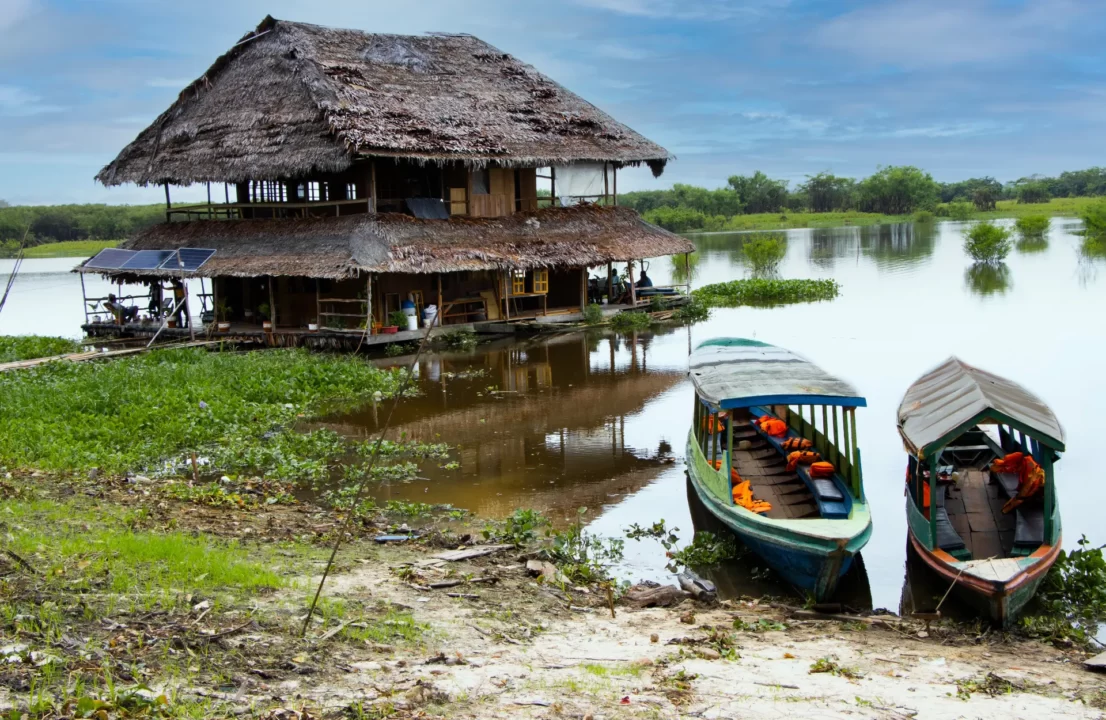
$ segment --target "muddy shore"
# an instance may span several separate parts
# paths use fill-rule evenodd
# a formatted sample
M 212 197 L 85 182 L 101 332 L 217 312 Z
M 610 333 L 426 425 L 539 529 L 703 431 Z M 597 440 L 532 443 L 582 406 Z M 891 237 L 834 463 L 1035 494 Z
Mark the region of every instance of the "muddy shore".
M 1081 666 L 1088 653 L 963 624 L 915 622 L 886 614 L 827 620 L 763 598 L 706 604 L 687 598 L 665 608 L 640 608 L 619 599 L 611 610 L 604 590 L 549 582 L 526 571 L 532 550 L 508 546 L 471 559 L 448 560 L 450 551 L 483 549 L 478 533 L 455 527 L 440 533 L 432 521 L 410 524 L 423 538 L 400 544 L 376 544 L 371 538 L 398 526 L 393 518 L 353 522 L 305 639 L 299 634 L 331 540 L 344 528 L 342 516 L 305 504 L 247 507 L 215 507 L 166 498 L 155 481 L 78 481 L 40 476 L 11 477 L 3 481 L 4 534 L 23 532 L 38 512 L 61 508 L 54 521 L 81 532 L 116 508 L 126 508 L 133 533 L 170 533 L 238 550 L 285 578 L 281 587 L 272 590 L 205 594 L 174 586 L 153 600 L 146 590 L 80 578 L 96 549 L 58 561 L 50 543 L 0 559 L 4 605 L 0 705 L 44 718 L 73 716 L 80 698 L 103 703 L 108 717 L 415 718 L 656 718 L 839 717 L 918 718 L 1102 717 L 1106 684 Z M 110 693 L 101 680 L 112 676 Z

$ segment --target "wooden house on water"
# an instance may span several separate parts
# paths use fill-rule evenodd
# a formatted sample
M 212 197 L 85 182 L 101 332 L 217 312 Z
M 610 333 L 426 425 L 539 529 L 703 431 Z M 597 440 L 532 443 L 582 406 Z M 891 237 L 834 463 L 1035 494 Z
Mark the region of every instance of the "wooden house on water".
M 200 280 L 206 322 L 223 321 L 213 336 L 258 336 L 282 344 L 365 335 L 363 328 L 382 328 L 405 301 L 439 308 L 441 324 L 576 317 L 588 300 L 588 267 L 599 267 L 607 279 L 612 265 L 692 251 L 691 242 L 650 224 L 617 202 L 618 169 L 645 164 L 658 176 L 669 159 L 669 153 L 520 61 L 469 35 L 386 36 L 267 18 L 221 57 L 96 177 L 103 184 L 164 185 L 167 221 L 78 266 L 77 272 L 101 274 L 120 284 L 147 284 L 153 300 L 133 295 L 118 304 L 138 306 L 138 319 L 103 309 L 98 298 L 86 298 L 87 332 L 155 333 L 174 302 L 161 293 Z M 172 204 L 171 186 L 206 185 L 207 203 Z M 630 291 L 609 301 L 629 308 L 642 301 Z

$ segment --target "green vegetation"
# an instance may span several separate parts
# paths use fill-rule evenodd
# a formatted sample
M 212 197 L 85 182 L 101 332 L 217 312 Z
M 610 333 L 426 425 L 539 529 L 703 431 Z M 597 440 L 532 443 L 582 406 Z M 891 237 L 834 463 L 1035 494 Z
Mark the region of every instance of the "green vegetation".
M 965 270 L 965 284 L 975 294 L 982 297 L 1004 294 L 1011 286 L 1009 268 L 1003 263 L 974 263 Z
M 85 258 L 93 256 L 101 250 L 117 246 L 118 242 L 113 240 L 84 240 L 80 241 L 69 241 L 43 244 L 30 247 L 25 250 L 24 257 L 29 259 L 44 258 L 53 258 L 72 257 Z M 4 256 L 0 250 L 0 257 Z
M 972 225 L 964 232 L 964 251 L 977 263 L 998 264 L 1008 255 L 1012 248 L 1011 233 L 1009 229 L 995 225 L 987 220 Z
M 582 507 L 577 510 L 576 521 L 565 530 L 555 532 L 552 537 L 552 544 L 548 551 L 557 566 L 571 582 L 579 584 L 589 584 L 609 581 L 611 567 L 622 560 L 624 541 L 616 538 L 602 538 L 583 530 L 583 522 L 587 509 Z
M 808 671 L 809 674 L 826 673 L 849 679 L 859 679 L 863 676 L 854 668 L 843 666 L 838 663 L 833 659 L 827 657 L 823 657 L 816 660 L 810 667 Z
M 512 544 L 519 547 L 532 543 L 538 540 L 540 536 L 539 530 L 548 536 L 549 518 L 540 512 L 530 509 L 519 508 L 501 522 L 487 522 L 481 532 L 485 540 Z
M 920 210 L 914 213 L 913 218 L 914 222 L 919 223 L 930 223 L 934 221 L 935 217 L 934 213 L 929 210 Z
M 836 298 L 840 291 L 840 285 L 833 279 L 773 279 L 753 278 L 706 285 L 693 291 L 691 296 L 708 307 L 734 307 L 743 305 L 768 306 L 792 303 L 821 301 Z
M 678 183 L 668 190 L 632 192 L 620 196 L 619 203 L 636 208 L 648 220 L 676 232 L 761 230 L 902 222 L 911 220 L 911 213 L 927 212 L 961 219 L 1007 217 L 1022 214 L 1074 215 L 1094 197 L 1106 195 L 1106 167 L 1063 173 L 1057 178 L 1023 178 L 1005 185 L 988 176 L 952 183 L 938 183 L 918 167 L 884 167 L 871 176 L 859 181 L 826 173 L 815 174 L 791 190 L 784 181 L 770 179 L 762 173 L 730 177 L 725 187 L 713 190 Z M 952 216 L 949 205 L 957 203 Z M 917 221 L 926 222 L 924 214 Z
M 389 393 L 397 387 L 398 374 L 384 372 L 355 357 L 282 350 L 241 353 L 211 353 L 204 350 L 163 350 L 106 363 L 52 363 L 30 370 L 0 374 L 0 465 L 80 472 L 94 467 L 111 474 L 149 466 L 185 452 L 223 449 L 223 458 L 233 455 L 249 458 L 257 453 L 280 459 L 304 442 L 314 453 L 319 437 L 300 440 L 290 426 L 301 418 L 366 401 L 374 392 Z M 293 475 L 291 466 L 282 474 Z
M 1101 238 L 1106 237 L 1106 201 L 1098 201 L 1083 208 L 1080 215 L 1085 227 L 1085 233 L 1088 237 Z
M 592 303 L 587 305 L 583 313 L 583 319 L 586 325 L 596 325 L 604 321 L 601 305 Z
M 699 569 L 711 567 L 736 556 L 737 548 L 732 538 L 718 538 L 708 531 L 695 532 L 692 542 L 683 548 L 679 548 L 678 528 L 666 528 L 666 522 L 662 519 L 645 528 L 635 523 L 624 532 L 627 539 L 638 540 L 649 538 L 657 540 L 663 548 L 668 559 L 666 566 L 669 572 L 676 573 L 685 568 L 695 568 Z
M 92 204 L 86 205 L 32 206 L 5 206 L 0 203 L 0 253 L 14 253 L 26 233 L 28 247 L 56 243 L 88 240 L 101 241 L 114 241 L 165 220 L 165 207 L 161 204 L 141 206 Z M 40 257 L 69 255 L 45 255 Z
M 406 330 L 407 324 L 407 315 L 401 310 L 396 310 L 388 313 L 388 321 L 389 325 L 398 327 L 402 330 Z
M 703 321 L 709 318 L 710 309 L 699 297 L 691 296 L 687 303 L 679 307 L 673 315 L 673 319 L 684 322 L 696 322 Z
M 450 349 L 457 350 L 470 350 L 476 347 L 479 341 L 477 336 L 474 332 L 467 330 L 456 330 L 438 336 L 435 341 Z
M 65 338 L 46 336 L 0 336 L 0 363 L 5 363 L 59 355 L 76 352 L 81 349 L 80 343 Z
M 742 246 L 743 253 L 751 265 L 754 273 L 758 275 L 775 273 L 786 254 L 786 238 L 782 235 L 772 235 L 747 239 Z
M 652 319 L 648 313 L 634 311 L 624 312 L 617 313 L 611 320 L 611 324 L 614 329 L 623 332 L 646 329 L 652 324 Z
M 975 211 L 974 206 L 970 203 L 962 201 L 957 201 L 949 203 L 945 209 L 945 213 L 951 220 L 965 221 L 971 219 Z
M 1021 627 L 1032 635 L 1056 640 L 1073 641 L 1088 647 L 1098 630 L 1098 625 L 1106 616 L 1106 559 L 1103 555 L 1104 546 L 1093 547 L 1084 535 L 1078 542 L 1079 548 L 1070 552 L 1062 551 L 1040 587 L 1026 615 L 1021 621 Z
M 1050 220 L 1048 216 L 1044 215 L 1028 215 L 1017 219 L 1015 226 L 1022 237 L 1025 238 L 1044 235 L 1048 231 L 1050 224 Z

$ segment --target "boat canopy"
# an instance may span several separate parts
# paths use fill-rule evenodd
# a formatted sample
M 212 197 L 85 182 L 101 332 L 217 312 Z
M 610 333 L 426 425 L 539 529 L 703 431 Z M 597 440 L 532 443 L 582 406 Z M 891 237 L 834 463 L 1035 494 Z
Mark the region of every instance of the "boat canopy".
M 898 409 L 898 428 L 907 450 L 919 458 L 928 457 L 977 424 L 985 420 L 1003 423 L 1017 429 L 1057 452 L 1064 451 L 1064 437 L 1061 425 L 1049 407 L 1040 399 L 1016 383 L 966 364 L 953 357 L 916 381 L 907 391 Z
M 690 375 L 700 398 L 713 407 L 721 409 L 742 408 L 763 405 L 833 405 L 847 407 L 865 407 L 867 402 L 850 384 L 827 373 L 806 359 L 788 350 L 753 340 L 737 338 L 722 338 L 701 343 L 690 356 Z

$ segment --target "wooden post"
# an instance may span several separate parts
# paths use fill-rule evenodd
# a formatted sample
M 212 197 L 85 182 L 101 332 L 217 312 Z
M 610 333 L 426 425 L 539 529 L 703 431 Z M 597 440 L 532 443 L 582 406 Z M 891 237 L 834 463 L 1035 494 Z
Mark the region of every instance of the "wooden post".
M 471 168 L 467 170 L 466 177 L 466 191 L 465 200 L 466 216 L 473 217 L 472 207 L 473 185 L 473 177 Z
M 833 416 L 832 420 L 833 432 L 834 462 L 835 466 L 839 466 L 841 453 L 840 450 L 838 430 L 838 411 L 837 406 L 833 406 Z
M 320 283 L 319 279 L 315 277 L 316 295 L 316 323 L 321 330 L 322 326 L 322 320 L 323 314 L 321 298 Z
M 510 319 L 510 292 L 511 288 L 509 275 L 510 271 L 506 273 L 500 270 L 501 277 L 503 281 L 504 295 L 503 293 L 504 305 L 504 311 L 505 319 L 509 321 Z
M 842 422 L 843 442 L 843 446 L 846 463 L 851 455 L 849 451 L 849 420 L 847 410 L 846 408 L 842 408 Z
M 275 332 L 277 325 L 277 309 L 275 301 L 275 291 L 274 287 L 275 279 L 273 276 L 268 276 L 268 287 L 270 303 L 270 316 L 271 330 Z
M 171 204 L 169 188 L 168 183 L 164 183 L 164 187 L 166 203 L 166 218 L 167 222 L 170 221 L 171 216 L 169 212 L 172 208 Z
M 1052 546 L 1055 542 L 1055 529 L 1053 518 L 1055 503 L 1055 487 L 1053 469 L 1053 461 L 1052 450 L 1045 446 L 1040 453 L 1040 461 L 1045 477 L 1044 500 L 1044 544 Z
M 550 193 L 551 197 L 551 207 L 555 207 L 557 205 L 556 198 L 556 188 L 555 167 L 550 166 L 550 171 L 551 189 Z
M 442 287 L 442 275 L 439 271 L 437 275 L 437 302 L 438 302 L 435 325 L 440 326 L 443 324 L 444 305 Z
M 828 408 L 826 405 L 822 405 L 822 416 L 823 422 L 822 433 L 824 439 L 828 438 L 828 430 L 829 426 L 828 417 Z
M 731 471 L 733 467 L 733 458 L 732 454 L 733 448 L 733 412 L 731 411 L 727 419 L 726 425 L 727 429 L 726 447 L 724 469 L 726 479 L 730 490 L 727 504 L 733 505 L 733 476 Z
M 587 304 L 587 289 L 588 269 L 585 267 L 581 269 L 581 283 L 580 288 L 581 292 L 580 301 L 580 306 L 581 312 L 585 311 Z
M 628 260 L 628 270 L 630 289 L 631 305 L 636 308 L 637 297 L 636 294 L 636 289 L 634 275 L 634 260 Z
M 182 279 L 184 294 L 184 302 L 185 316 L 190 332 L 190 340 L 195 343 L 195 330 L 194 321 L 191 313 L 188 283 L 187 279 Z
M 207 199 L 207 204 L 208 216 L 211 220 L 213 210 L 212 208 L 211 187 L 211 183 L 207 181 L 206 185 Z
M 615 299 L 613 296 L 613 279 L 612 275 L 613 271 L 613 262 L 609 261 L 607 265 L 607 281 L 608 291 L 607 295 L 608 299 L 608 304 L 613 304 Z
M 609 204 L 610 196 L 609 190 L 608 171 L 608 163 L 604 162 L 603 166 L 604 182 L 604 202 Z
M 613 197 L 612 199 L 614 207 L 618 205 L 617 184 L 617 166 L 613 165 L 612 164 Z
M 370 199 L 369 204 L 372 213 L 377 213 L 377 190 L 375 166 L 375 159 L 370 159 Z
M 856 423 L 855 408 L 850 408 L 849 413 L 851 417 L 852 432 L 851 455 L 850 459 L 852 483 L 856 496 L 860 498 L 860 486 L 861 472 L 859 460 L 858 440 Z
M 367 288 L 366 311 L 366 329 L 369 335 L 373 334 L 373 327 L 374 319 L 372 301 L 372 273 L 367 273 Z
M 685 284 L 690 292 L 691 281 L 690 254 L 691 253 L 684 253 L 685 267 Z

